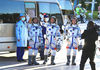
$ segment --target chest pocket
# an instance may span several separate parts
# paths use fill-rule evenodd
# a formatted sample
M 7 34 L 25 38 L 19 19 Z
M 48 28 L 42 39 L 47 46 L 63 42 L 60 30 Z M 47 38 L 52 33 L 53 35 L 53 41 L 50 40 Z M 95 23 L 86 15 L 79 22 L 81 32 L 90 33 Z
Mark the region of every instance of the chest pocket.
M 52 30 L 51 26 L 50 28 L 49 26 L 47 29 L 47 34 L 51 34 Z
M 35 27 L 35 34 L 39 35 L 39 27 Z

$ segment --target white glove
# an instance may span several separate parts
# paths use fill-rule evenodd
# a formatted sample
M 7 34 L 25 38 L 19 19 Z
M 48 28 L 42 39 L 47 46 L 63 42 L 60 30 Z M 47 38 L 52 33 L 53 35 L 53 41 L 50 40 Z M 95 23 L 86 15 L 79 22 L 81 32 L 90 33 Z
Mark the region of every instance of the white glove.
M 30 19 L 29 15 L 26 15 L 26 22 L 29 22 Z
M 46 34 L 44 34 L 44 38 L 46 38 Z

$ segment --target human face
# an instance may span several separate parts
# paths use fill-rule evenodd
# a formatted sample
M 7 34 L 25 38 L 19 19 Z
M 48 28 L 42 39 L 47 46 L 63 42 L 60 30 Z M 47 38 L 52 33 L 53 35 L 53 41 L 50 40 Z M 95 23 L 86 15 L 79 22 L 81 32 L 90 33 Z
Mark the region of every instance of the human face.
M 35 18 L 33 21 L 34 23 L 38 23 L 38 19 Z
M 76 25 L 74 24 L 76 24 L 76 19 L 72 19 L 72 24 Z
M 56 22 L 55 21 L 54 18 L 51 18 L 50 21 L 52 23 Z

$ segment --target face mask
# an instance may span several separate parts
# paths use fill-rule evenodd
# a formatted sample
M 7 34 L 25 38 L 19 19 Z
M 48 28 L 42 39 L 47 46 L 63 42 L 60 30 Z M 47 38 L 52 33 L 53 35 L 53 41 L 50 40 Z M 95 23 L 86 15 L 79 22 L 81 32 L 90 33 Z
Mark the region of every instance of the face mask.
M 46 21 L 49 21 L 49 18 L 46 18 Z
M 25 17 L 24 17 L 20 19 L 23 21 L 25 21 Z

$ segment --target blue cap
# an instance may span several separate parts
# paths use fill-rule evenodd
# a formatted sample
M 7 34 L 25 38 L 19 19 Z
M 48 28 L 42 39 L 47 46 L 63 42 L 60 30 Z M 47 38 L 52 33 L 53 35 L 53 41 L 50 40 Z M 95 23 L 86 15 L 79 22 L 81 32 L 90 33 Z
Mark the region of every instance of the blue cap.
M 26 15 L 24 13 L 20 13 L 20 17 L 21 17 Z
M 44 15 L 44 18 L 48 18 L 49 16 L 48 15 Z

